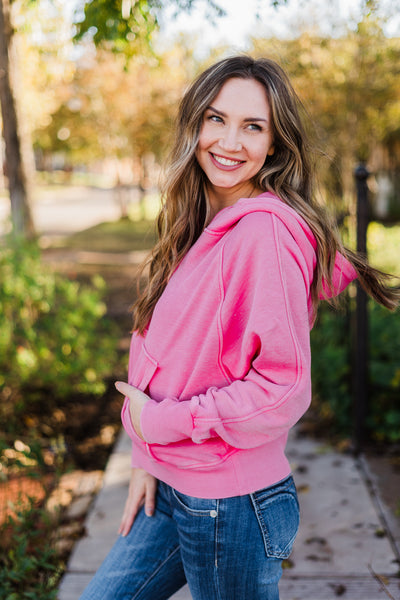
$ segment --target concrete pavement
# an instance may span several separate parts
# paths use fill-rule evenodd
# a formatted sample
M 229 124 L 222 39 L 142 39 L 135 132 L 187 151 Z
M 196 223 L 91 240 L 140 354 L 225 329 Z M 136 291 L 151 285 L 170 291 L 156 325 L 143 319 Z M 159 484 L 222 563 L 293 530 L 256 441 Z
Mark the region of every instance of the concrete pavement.
M 54 239 L 60 236 L 68 235 L 95 225 L 103 221 L 117 220 L 120 216 L 120 210 L 112 189 L 81 186 L 69 186 L 37 186 L 34 191 L 34 199 L 31 207 L 36 230 L 40 235 Z M 0 196 L 0 236 L 8 229 L 8 220 L 10 216 L 10 203 L 7 196 Z
M 294 431 L 290 438 L 287 453 L 292 465 L 301 507 L 301 524 L 292 555 L 287 563 L 281 583 L 281 600 L 380 600 L 400 598 L 399 560 L 400 534 L 398 526 L 381 502 L 366 462 L 338 452 L 311 439 L 300 436 Z M 130 465 L 130 440 L 122 433 L 107 466 L 102 487 L 86 520 L 86 536 L 76 544 L 68 565 L 68 569 L 60 585 L 58 600 L 76 600 L 107 553 L 113 543 L 127 493 Z M 173 596 L 173 600 L 192 600 L 187 586 Z

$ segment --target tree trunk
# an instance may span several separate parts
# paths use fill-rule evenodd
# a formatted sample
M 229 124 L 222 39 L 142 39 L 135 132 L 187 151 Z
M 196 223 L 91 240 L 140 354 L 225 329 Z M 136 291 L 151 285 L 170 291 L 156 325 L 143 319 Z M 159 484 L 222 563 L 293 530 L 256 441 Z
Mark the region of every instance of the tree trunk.
M 33 238 L 35 234 L 30 208 L 29 195 L 29 184 L 22 146 L 22 140 L 18 123 L 17 100 L 14 87 L 15 81 L 12 76 L 14 67 L 13 62 L 16 58 L 13 46 L 14 42 L 14 33 L 11 22 L 10 9 L 11 0 L 0 0 L 0 98 L 3 126 L 3 135 L 5 143 L 5 166 L 8 183 L 11 205 L 11 214 L 14 233 L 29 238 Z

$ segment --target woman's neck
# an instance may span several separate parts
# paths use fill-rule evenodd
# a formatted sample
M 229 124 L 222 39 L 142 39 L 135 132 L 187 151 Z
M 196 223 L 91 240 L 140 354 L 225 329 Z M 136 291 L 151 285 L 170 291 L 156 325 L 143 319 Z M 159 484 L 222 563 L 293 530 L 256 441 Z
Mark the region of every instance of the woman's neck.
M 210 188 L 207 189 L 208 203 L 209 203 L 211 218 L 212 218 L 221 210 L 230 206 L 232 206 L 241 198 L 251 198 L 259 195 L 263 191 L 251 184 L 243 186 L 239 189 Z

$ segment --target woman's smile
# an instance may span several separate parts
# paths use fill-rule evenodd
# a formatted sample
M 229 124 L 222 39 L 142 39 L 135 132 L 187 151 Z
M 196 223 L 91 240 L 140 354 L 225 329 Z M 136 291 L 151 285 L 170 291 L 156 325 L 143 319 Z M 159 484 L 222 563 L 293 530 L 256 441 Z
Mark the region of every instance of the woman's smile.
M 212 159 L 216 166 L 221 168 L 224 170 L 231 170 L 238 167 L 242 165 L 245 161 L 242 160 L 232 159 L 213 153 L 210 153 Z

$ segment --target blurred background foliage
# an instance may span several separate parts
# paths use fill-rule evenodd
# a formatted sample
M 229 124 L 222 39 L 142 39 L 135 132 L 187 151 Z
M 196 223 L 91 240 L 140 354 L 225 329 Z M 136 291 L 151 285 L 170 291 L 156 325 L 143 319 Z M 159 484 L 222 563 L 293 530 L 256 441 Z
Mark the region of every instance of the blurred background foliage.
M 311 334 L 313 398 L 312 406 L 322 435 L 331 434 L 335 436 L 351 438 L 353 426 L 354 380 L 354 351 L 355 347 L 354 330 L 355 289 L 353 283 L 346 301 L 340 310 L 335 310 L 321 303 L 317 321 Z M 398 311 L 394 314 L 370 300 L 369 307 L 369 368 L 367 430 L 370 440 L 380 443 L 385 442 L 400 443 L 400 320 Z M 378 268 L 389 273 L 399 273 L 400 265 L 400 225 L 385 226 L 383 223 L 371 222 L 368 228 L 368 253 L 370 261 Z
M 22 413 L 26 412 L 33 402 L 39 402 L 46 396 L 55 400 L 81 393 L 100 395 L 105 391 L 104 378 L 111 375 L 116 362 L 116 332 L 110 321 L 105 318 L 106 307 L 102 299 L 105 282 L 100 276 L 94 277 L 90 288 L 60 276 L 42 264 L 37 246 L 31 244 L 20 244 L 12 240 L 0 253 L 0 277 L 2 284 L 0 290 L 0 400 L 1 421 L 8 424 L 6 429 L 17 428 Z
M 351 438 L 353 425 L 353 348 L 351 333 L 353 328 L 351 307 L 348 305 L 339 312 L 325 306 L 321 307 L 316 325 L 311 335 L 313 396 L 312 409 L 317 420 L 319 435 L 335 438 Z M 399 406 L 400 384 L 400 318 L 393 318 L 392 314 L 381 306 L 371 303 L 369 309 L 369 369 L 367 429 L 371 440 L 378 443 L 385 442 L 398 443 L 400 439 L 400 410 Z

